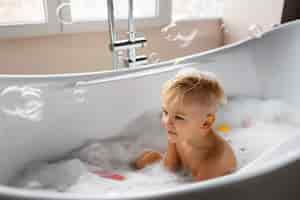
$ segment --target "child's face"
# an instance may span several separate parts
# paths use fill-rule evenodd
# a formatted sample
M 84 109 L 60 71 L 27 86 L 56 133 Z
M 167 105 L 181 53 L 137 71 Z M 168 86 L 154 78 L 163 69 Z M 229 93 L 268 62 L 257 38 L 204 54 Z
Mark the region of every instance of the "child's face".
M 175 137 L 180 140 L 182 139 L 187 140 L 193 140 L 197 138 L 201 138 L 199 132 L 201 131 L 201 127 L 207 118 L 207 116 L 212 109 L 206 106 L 202 106 L 198 103 L 185 103 L 179 107 L 163 99 L 162 106 L 163 113 L 162 118 L 162 123 L 166 130 L 168 134 L 168 136 Z

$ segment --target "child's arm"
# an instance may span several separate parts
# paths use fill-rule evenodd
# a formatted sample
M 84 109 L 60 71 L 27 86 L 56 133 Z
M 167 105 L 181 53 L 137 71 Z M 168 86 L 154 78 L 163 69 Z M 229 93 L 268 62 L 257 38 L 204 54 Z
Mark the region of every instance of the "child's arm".
M 162 159 L 162 157 L 161 153 L 154 151 L 146 151 L 143 153 L 132 163 L 134 168 L 137 169 L 141 169 L 158 161 Z
M 177 151 L 176 143 L 171 143 L 173 142 L 168 141 L 167 151 L 164 158 L 164 166 L 171 171 L 176 171 L 181 165 L 181 163 L 179 155 Z

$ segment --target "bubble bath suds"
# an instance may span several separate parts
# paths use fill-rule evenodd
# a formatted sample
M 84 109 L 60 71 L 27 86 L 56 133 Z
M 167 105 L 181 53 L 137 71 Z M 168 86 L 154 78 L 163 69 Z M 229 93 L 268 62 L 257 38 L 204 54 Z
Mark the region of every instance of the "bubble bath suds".
M 153 128 L 150 135 L 147 128 L 143 129 L 143 132 L 138 131 L 139 134 L 135 136 L 125 137 L 115 140 L 99 141 L 90 141 L 78 150 L 72 153 L 68 159 L 54 163 L 42 162 L 31 164 L 24 169 L 22 175 L 16 179 L 15 186 L 22 187 L 30 189 L 89 194 L 98 194 L 102 196 L 114 196 L 147 193 L 172 188 L 184 184 L 191 184 L 192 182 L 189 176 L 184 173 L 172 173 L 163 168 L 162 163 L 157 163 L 142 170 L 136 171 L 130 168 L 130 163 L 143 149 L 152 147 L 164 152 L 166 138 L 164 133 L 157 131 L 156 136 L 152 135 L 156 128 Z M 238 170 L 248 165 L 263 153 L 285 140 L 297 134 L 300 117 L 298 116 L 295 108 L 278 100 L 264 100 L 248 98 L 236 97 L 229 100 L 227 105 L 225 105 L 219 110 L 215 126 L 215 130 L 230 143 L 236 155 L 238 163 Z M 219 124 L 226 124 L 227 128 L 226 133 L 218 130 Z M 159 120 L 152 125 L 159 127 Z

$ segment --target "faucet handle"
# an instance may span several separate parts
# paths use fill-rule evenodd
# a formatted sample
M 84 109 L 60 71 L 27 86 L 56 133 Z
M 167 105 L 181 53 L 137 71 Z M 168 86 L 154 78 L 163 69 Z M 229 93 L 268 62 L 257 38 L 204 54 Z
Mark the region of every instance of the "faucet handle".
M 127 40 L 123 40 L 115 41 L 111 48 L 113 49 L 111 50 L 117 50 L 115 51 L 121 50 L 125 50 L 131 48 L 140 48 L 145 46 L 147 41 L 144 37 L 138 37 L 140 38 L 135 38 L 135 40 L 133 41 Z
M 134 37 L 137 38 L 141 38 L 141 37 L 145 38 L 145 34 L 142 32 L 133 32 L 129 33 L 131 32 L 127 32 L 125 33 L 129 36 L 130 34 L 134 34 Z M 128 38 L 129 38 L 130 37 L 128 37 Z
M 135 61 L 134 61 L 129 58 L 127 59 L 128 67 L 132 67 L 141 65 L 148 64 L 148 60 L 147 56 L 143 55 L 138 55 L 140 56 L 136 56 L 136 57 Z

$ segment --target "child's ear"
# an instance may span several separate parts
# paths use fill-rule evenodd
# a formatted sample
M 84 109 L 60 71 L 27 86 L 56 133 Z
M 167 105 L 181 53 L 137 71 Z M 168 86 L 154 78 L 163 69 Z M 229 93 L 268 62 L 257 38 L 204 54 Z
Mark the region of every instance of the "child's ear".
M 208 114 L 205 120 L 202 124 L 201 127 L 202 129 L 206 129 L 206 130 L 210 129 L 215 121 L 215 115 L 213 114 Z

